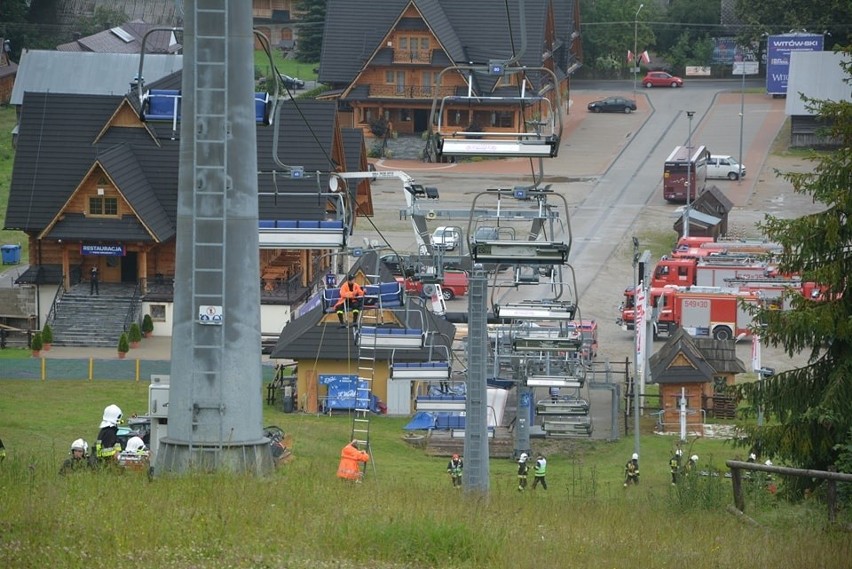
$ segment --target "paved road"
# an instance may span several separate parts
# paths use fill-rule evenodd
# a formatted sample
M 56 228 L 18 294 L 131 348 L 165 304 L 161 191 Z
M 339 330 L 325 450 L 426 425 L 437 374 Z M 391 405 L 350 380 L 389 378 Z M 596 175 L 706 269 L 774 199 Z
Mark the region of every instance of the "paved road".
M 703 85 L 693 82 L 687 88 L 642 90 L 638 94 L 638 112 L 631 114 L 588 114 L 585 109 L 589 100 L 617 93 L 611 91 L 573 89 L 572 106 L 566 118 L 566 129 L 558 158 L 545 161 L 545 181 L 568 200 L 572 237 L 570 262 L 575 271 L 579 303 L 585 317 L 595 318 L 601 323 L 613 320 L 611 307 L 591 306 L 583 299 L 600 297 L 598 289 L 605 285 L 603 274 L 609 263 L 625 263 L 619 256 L 619 248 L 642 229 L 638 225 L 641 212 L 648 208 L 666 208 L 674 216 L 676 207 L 666 204 L 661 196 L 663 162 L 675 145 L 684 145 L 691 136 L 692 144 L 706 144 L 714 153 L 738 155 L 740 132 L 740 104 L 745 109 L 742 134 L 745 163 L 752 175 L 741 182 L 719 182 L 735 205 L 745 205 L 771 143 L 784 121 L 783 104 L 759 94 L 739 94 L 739 83 L 715 83 Z M 384 160 L 377 163 L 378 168 L 404 170 L 425 184 L 439 187 L 442 209 L 469 207 L 472 196 L 488 188 L 530 184 L 534 168 L 524 159 L 445 165 L 424 164 L 416 161 Z M 384 238 L 399 251 L 416 250 L 412 231 L 395 214 L 403 206 L 400 189 L 387 182 L 374 186 L 377 230 L 363 231 L 371 238 Z M 605 393 L 591 393 L 595 426 L 610 425 L 609 404 Z M 549 297 L 549 287 L 520 287 L 502 295 L 502 301 Z M 629 282 L 608 283 L 614 301 Z M 466 310 L 466 298 L 449 304 L 451 310 Z M 464 221 L 437 220 L 433 223 L 467 225 Z M 695 111 L 691 124 L 685 111 Z M 609 434 L 596 428 L 596 437 Z

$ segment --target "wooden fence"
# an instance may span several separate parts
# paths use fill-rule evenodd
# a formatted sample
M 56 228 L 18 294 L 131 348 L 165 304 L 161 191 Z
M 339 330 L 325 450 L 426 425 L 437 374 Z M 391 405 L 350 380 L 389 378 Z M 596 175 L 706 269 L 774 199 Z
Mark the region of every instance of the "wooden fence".
M 732 471 L 732 483 L 735 506 L 741 513 L 745 511 L 745 499 L 742 480 L 743 478 L 742 471 L 758 471 L 781 475 L 821 479 L 827 481 L 826 499 L 828 507 L 828 518 L 831 523 L 836 522 L 837 506 L 837 497 L 836 482 L 852 482 L 852 474 L 805 469 L 800 469 L 730 460 L 725 463 Z

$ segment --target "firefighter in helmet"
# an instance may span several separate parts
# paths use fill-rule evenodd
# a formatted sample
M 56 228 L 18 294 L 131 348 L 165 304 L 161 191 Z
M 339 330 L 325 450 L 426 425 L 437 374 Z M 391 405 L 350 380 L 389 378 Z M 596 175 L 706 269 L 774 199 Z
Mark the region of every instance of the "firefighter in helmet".
M 102 420 L 100 424 L 100 430 L 97 436 L 94 457 L 98 465 L 103 466 L 117 463 L 118 456 L 122 449 L 121 443 L 118 437 L 118 426 L 121 422 L 123 414 L 121 409 L 116 404 L 111 404 L 104 409 Z
M 70 455 L 63 463 L 59 472 L 60 475 L 65 475 L 77 471 L 91 468 L 93 466 L 89 461 L 88 445 L 86 441 L 80 438 L 72 442 L 69 453 Z

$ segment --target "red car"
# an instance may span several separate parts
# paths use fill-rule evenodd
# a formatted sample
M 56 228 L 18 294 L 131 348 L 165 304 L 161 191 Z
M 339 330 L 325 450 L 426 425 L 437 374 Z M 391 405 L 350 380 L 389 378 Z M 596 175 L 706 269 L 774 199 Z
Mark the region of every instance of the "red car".
M 647 88 L 656 87 L 673 87 L 671 88 L 683 87 L 683 82 L 682 78 L 675 76 L 663 71 L 652 71 L 647 73 L 641 83 Z

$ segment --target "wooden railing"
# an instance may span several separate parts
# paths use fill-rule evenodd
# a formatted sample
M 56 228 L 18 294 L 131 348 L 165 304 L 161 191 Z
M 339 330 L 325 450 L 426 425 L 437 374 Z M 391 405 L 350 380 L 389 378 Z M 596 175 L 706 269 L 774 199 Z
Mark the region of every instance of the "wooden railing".
M 393 49 L 393 63 L 411 63 L 430 64 L 433 50 L 413 50 Z
M 826 501 L 828 508 L 828 518 L 831 523 L 836 522 L 837 510 L 837 495 L 836 482 L 852 482 L 852 474 L 806 469 L 800 469 L 730 460 L 725 463 L 731 469 L 734 504 L 740 515 L 745 511 L 745 498 L 742 471 L 757 471 L 780 475 L 820 479 L 827 481 Z
M 443 87 L 423 85 L 402 85 L 374 84 L 369 86 L 369 93 L 370 97 L 394 97 L 418 99 L 431 99 L 437 94 L 438 97 L 450 96 L 455 93 L 455 87 Z

